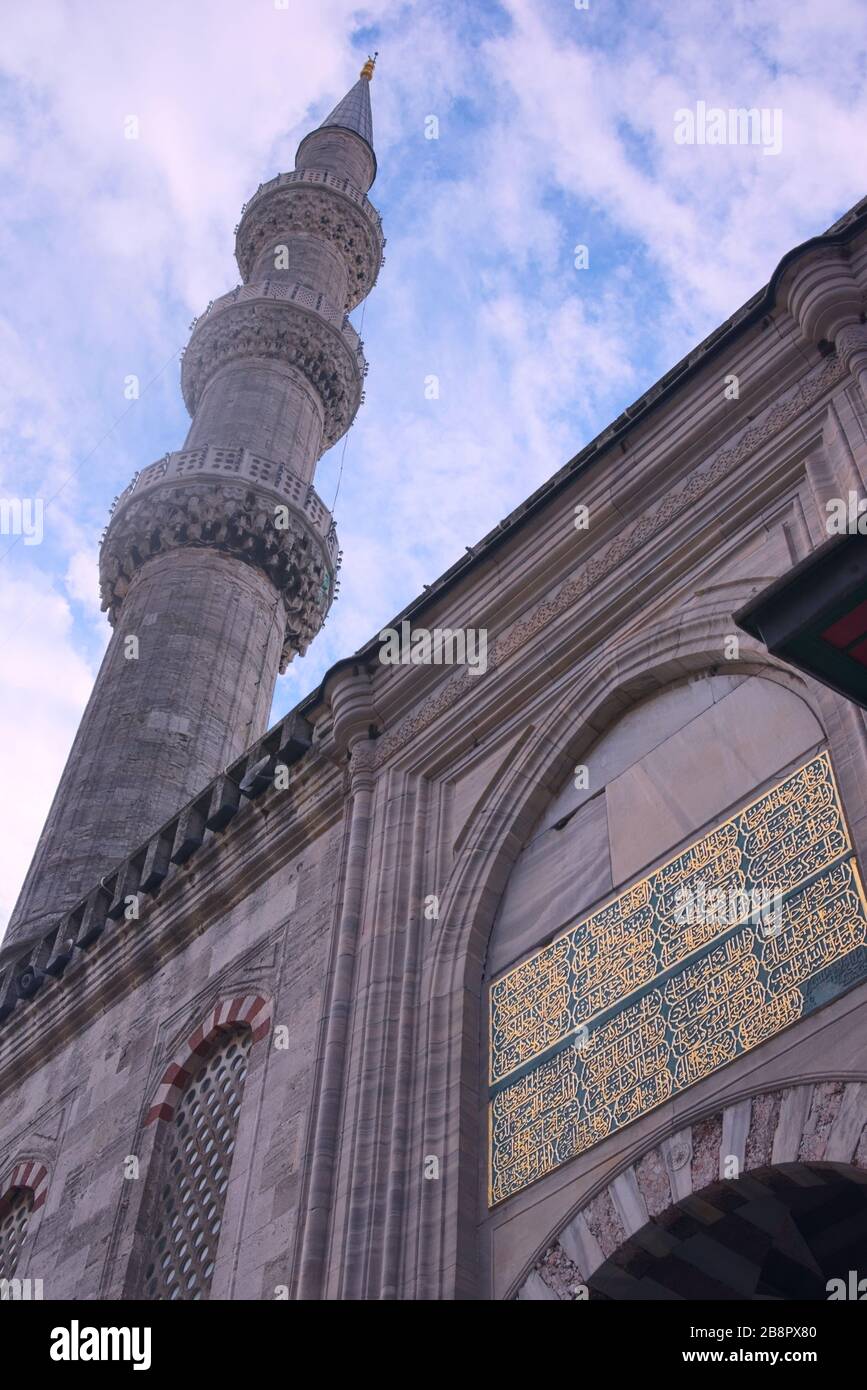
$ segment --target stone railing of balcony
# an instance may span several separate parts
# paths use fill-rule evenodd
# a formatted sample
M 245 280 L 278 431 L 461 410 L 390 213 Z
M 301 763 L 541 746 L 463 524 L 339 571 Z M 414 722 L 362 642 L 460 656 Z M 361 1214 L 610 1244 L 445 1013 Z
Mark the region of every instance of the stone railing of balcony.
M 325 184 L 335 188 L 365 210 L 378 227 L 382 226 L 380 213 L 366 195 L 347 179 L 339 177 L 324 169 L 309 168 L 281 173 L 260 186 L 242 208 L 241 213 L 242 217 L 262 198 L 278 187 L 294 183 Z
M 170 453 L 136 474 L 131 483 L 113 502 L 110 513 L 112 517 L 123 508 L 133 495 L 139 496 L 148 489 L 156 485 L 210 476 L 258 485 L 272 492 L 298 510 L 325 541 L 332 559 L 336 559 L 338 552 L 336 530 L 332 516 L 311 484 L 305 482 L 284 464 L 264 458 L 245 448 L 220 448 L 212 445 L 205 448 Z

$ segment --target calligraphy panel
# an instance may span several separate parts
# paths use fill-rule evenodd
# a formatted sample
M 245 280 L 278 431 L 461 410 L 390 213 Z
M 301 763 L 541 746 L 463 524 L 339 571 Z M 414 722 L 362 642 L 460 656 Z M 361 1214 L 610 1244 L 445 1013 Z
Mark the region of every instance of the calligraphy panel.
M 500 1202 L 867 977 L 867 914 L 861 881 L 827 752 L 823 753 L 493 983 L 490 990 L 490 1204 Z

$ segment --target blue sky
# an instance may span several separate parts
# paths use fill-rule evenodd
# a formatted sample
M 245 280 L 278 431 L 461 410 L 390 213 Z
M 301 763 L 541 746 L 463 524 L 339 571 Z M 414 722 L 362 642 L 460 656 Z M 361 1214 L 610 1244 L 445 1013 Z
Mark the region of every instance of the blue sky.
M 379 174 L 371 192 L 388 234 L 385 269 L 364 310 L 368 398 L 346 440 L 319 461 L 316 488 L 330 507 L 344 460 L 336 513 L 344 560 L 340 597 L 312 650 L 277 683 L 275 718 L 317 685 L 327 666 L 362 643 L 766 281 L 786 249 L 825 228 L 867 191 L 867 32 L 861 0 L 678 4 L 559 0 L 373 0 L 365 5 L 333 0 L 153 0 L 36 0 L 7 10 L 0 54 L 0 261 L 5 271 L 0 318 L 0 496 L 45 498 L 45 540 L 33 547 L 0 535 L 0 727 L 8 792 L 0 801 L 0 925 L 13 904 L 109 635 L 97 598 L 97 549 L 110 504 L 136 471 L 182 443 L 189 423 L 180 395 L 178 357 L 195 314 L 239 280 L 231 249 L 242 204 L 260 182 L 293 165 L 296 145 L 353 83 L 369 48 L 381 51 L 372 91 Z M 673 113 L 697 104 L 766 107 L 782 112 L 783 150 L 677 145 Z M 128 374 L 143 384 L 137 402 L 123 397 Z M 139 140 L 124 139 L 126 116 L 139 117 Z M 588 246 L 589 269 L 575 269 L 576 245 Z M 439 377 L 439 399 L 425 398 L 425 378 Z M 439 121 L 439 139 L 424 138 L 429 116 Z

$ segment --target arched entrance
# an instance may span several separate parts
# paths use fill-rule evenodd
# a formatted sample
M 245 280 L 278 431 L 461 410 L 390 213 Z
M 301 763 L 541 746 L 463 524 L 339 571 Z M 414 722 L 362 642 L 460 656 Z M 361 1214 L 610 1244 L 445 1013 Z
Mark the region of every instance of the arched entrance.
M 828 1281 L 839 1278 L 848 1287 L 852 1270 L 858 1279 L 867 1277 L 867 1185 L 863 1171 L 846 1164 L 796 1163 L 758 1168 L 737 1179 L 719 1181 L 668 1207 L 621 1244 L 590 1276 L 588 1286 L 591 1300 L 828 1300 Z

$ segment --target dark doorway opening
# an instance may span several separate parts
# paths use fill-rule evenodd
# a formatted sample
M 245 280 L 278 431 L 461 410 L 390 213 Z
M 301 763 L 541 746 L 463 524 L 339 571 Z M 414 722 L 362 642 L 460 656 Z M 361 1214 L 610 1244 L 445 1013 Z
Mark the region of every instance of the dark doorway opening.
M 841 1279 L 850 1286 L 850 1271 L 867 1280 L 867 1173 L 848 1165 L 796 1163 L 753 1170 L 740 1178 L 717 1182 L 666 1209 L 621 1245 L 589 1278 L 591 1300 L 828 1300 L 830 1279 Z

